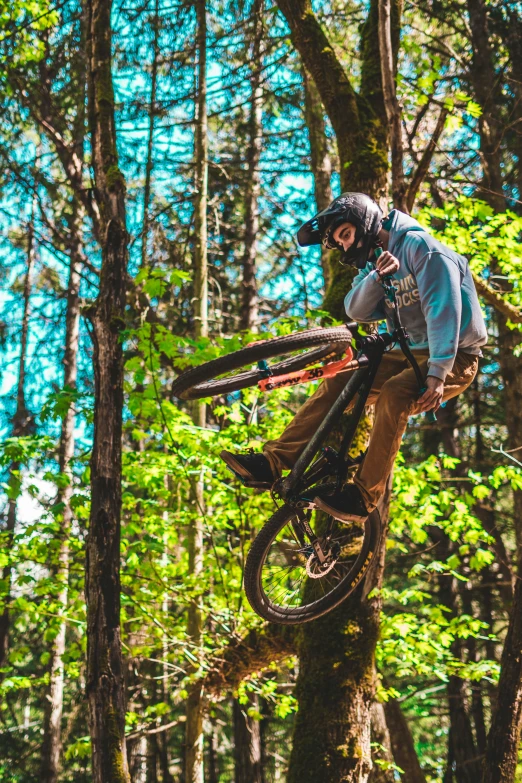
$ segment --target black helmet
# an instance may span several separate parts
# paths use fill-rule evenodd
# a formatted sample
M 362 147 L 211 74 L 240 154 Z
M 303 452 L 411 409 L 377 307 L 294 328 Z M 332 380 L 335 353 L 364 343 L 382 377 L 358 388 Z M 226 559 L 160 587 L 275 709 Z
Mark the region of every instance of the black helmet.
M 374 245 L 381 227 L 383 214 L 377 203 L 364 193 L 344 193 L 332 201 L 330 205 L 301 226 L 297 234 L 297 239 L 300 246 L 306 246 L 322 244 L 326 247 L 339 249 L 343 253 L 341 263 L 352 264 L 359 268 L 363 268 L 367 263 L 370 251 Z M 349 222 L 356 227 L 355 239 L 348 251 L 344 252 L 342 246 L 333 241 L 333 234 L 336 228 L 344 222 Z

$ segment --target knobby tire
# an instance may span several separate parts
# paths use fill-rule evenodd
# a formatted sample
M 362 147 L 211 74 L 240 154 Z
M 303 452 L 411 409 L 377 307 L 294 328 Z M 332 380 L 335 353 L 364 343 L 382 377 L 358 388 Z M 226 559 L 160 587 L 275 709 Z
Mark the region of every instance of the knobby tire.
M 352 337 L 346 326 L 314 329 L 261 341 L 252 345 L 185 371 L 175 381 L 172 387 L 172 394 L 181 399 L 190 400 L 230 393 L 256 385 L 265 376 L 259 368 L 249 369 L 234 376 L 222 379 L 216 377 L 222 374 L 246 368 L 260 361 L 269 359 L 291 351 L 319 346 L 316 350 L 284 360 L 270 367 L 271 374 L 275 377 L 286 373 L 300 370 L 335 353 L 341 353 L 350 345 Z
M 296 625 L 311 621 L 331 611 L 349 596 L 359 585 L 368 571 L 377 550 L 381 532 L 381 522 L 379 512 L 375 509 L 365 522 L 363 546 L 352 568 L 335 588 L 317 600 L 307 605 L 283 608 L 274 604 L 264 595 L 262 587 L 262 571 L 265 560 L 274 539 L 295 513 L 295 509 L 289 505 L 282 505 L 265 524 L 252 544 L 246 562 L 244 576 L 244 587 L 249 602 L 256 613 L 267 621 L 288 625 Z

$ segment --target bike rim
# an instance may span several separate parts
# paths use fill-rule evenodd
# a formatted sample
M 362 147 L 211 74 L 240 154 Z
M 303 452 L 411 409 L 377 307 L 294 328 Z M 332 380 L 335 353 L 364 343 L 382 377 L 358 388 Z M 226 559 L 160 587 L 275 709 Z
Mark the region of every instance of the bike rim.
M 260 571 L 260 587 L 264 599 L 275 611 L 286 612 L 305 611 L 330 595 L 348 580 L 359 582 L 359 573 L 364 574 L 362 567 L 367 543 L 364 526 L 353 523 L 342 523 L 315 509 L 307 512 L 308 523 L 321 541 L 322 549 L 330 553 L 325 563 L 321 564 L 308 539 L 300 540 L 297 531 L 303 530 L 296 514 L 291 514 L 269 545 Z M 331 522 L 332 532 L 328 540 L 318 534 L 326 529 Z

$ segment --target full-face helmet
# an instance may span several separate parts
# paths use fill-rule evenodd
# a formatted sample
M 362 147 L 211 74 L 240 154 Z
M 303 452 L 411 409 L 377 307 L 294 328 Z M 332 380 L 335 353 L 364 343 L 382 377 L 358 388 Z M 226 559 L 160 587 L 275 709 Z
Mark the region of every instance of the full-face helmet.
M 377 245 L 377 239 L 382 223 L 383 214 L 377 203 L 366 194 L 349 192 L 342 194 L 332 201 L 330 205 L 301 226 L 297 234 L 297 239 L 300 246 L 307 246 L 319 244 L 331 249 L 336 248 L 342 252 L 341 263 L 354 265 L 359 269 L 364 267 L 368 261 L 371 249 Z M 347 251 L 333 239 L 334 232 L 342 223 L 350 223 L 355 226 L 355 238 L 353 243 Z

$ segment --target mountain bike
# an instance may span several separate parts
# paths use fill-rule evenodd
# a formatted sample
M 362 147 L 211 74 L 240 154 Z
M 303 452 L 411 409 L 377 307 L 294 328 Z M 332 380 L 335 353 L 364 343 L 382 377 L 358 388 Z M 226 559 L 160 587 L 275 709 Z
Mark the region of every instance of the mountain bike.
M 381 533 L 381 520 L 378 510 L 373 510 L 363 524 L 340 522 L 316 508 L 313 502 L 318 490 L 338 492 L 362 460 L 348 455 L 383 354 L 397 343 L 414 370 L 421 395 L 425 390 L 423 375 L 407 343 L 408 336 L 400 321 L 395 289 L 390 278 L 383 278 L 384 293 L 392 305 L 393 328 L 389 332 L 361 334 L 356 323 L 350 322 L 338 327 L 318 328 L 253 343 L 240 350 L 185 371 L 174 382 L 172 389 L 175 396 L 188 400 L 233 393 L 255 385 L 263 392 L 333 376 L 342 371 L 352 370 L 349 379 L 288 475 L 276 481 L 272 489 L 273 498 L 282 500 L 283 504 L 264 525 L 253 542 L 247 557 L 244 575 L 245 592 L 253 609 L 264 619 L 281 624 L 298 624 L 313 620 L 335 608 L 359 585 L 366 574 L 377 550 Z M 325 442 L 339 424 L 345 409 L 356 398 L 338 448 L 325 446 Z

